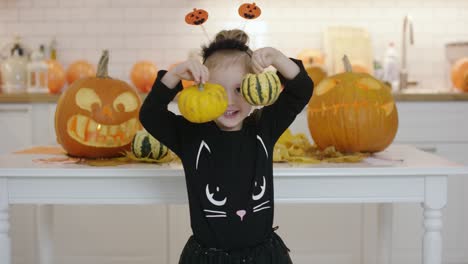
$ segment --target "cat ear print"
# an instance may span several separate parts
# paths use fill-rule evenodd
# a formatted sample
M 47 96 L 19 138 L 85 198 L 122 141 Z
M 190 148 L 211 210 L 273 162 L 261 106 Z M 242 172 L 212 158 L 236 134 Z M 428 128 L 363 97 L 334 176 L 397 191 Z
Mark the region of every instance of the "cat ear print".
M 261 8 L 254 3 L 256 2 L 252 3 L 245 3 L 239 6 L 238 12 L 241 17 L 246 19 L 251 20 L 257 18 L 261 15 Z

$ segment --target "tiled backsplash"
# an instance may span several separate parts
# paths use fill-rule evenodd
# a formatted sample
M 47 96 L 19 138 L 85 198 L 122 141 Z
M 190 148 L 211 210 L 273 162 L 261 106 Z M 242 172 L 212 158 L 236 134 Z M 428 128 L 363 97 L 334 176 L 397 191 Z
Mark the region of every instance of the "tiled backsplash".
M 394 41 L 399 49 L 401 41 L 403 17 L 407 14 L 411 15 L 414 22 L 415 45 L 408 48 L 408 61 L 410 80 L 416 80 L 426 88 L 442 89 L 448 88 L 444 45 L 448 42 L 468 39 L 468 0 L 261 0 L 254 1 L 263 9 L 262 17 L 248 22 L 237 15 L 237 7 L 245 1 L 215 0 L 28 0 L 0 0 L 0 47 L 11 41 L 15 33 L 20 35 L 28 46 L 36 48 L 41 44 L 48 44 L 54 35 L 58 42 L 58 58 L 65 67 L 75 60 L 86 59 L 97 64 L 101 50 L 107 48 L 111 52 L 109 73 L 113 76 L 128 81 L 130 69 L 137 60 L 148 59 L 152 61 L 160 68 L 165 68 L 174 63 L 185 59 L 191 50 L 197 49 L 207 41 L 201 27 L 187 26 L 184 21 L 184 16 L 195 7 L 206 9 L 210 14 L 209 20 L 204 25 L 209 36 L 213 37 L 217 31 L 225 28 L 242 27 L 251 35 L 251 47 L 275 46 L 289 56 L 295 56 L 304 48 L 322 48 L 322 33 L 326 27 L 334 25 L 362 26 L 368 29 L 371 35 L 376 59 L 381 59 L 388 42 Z

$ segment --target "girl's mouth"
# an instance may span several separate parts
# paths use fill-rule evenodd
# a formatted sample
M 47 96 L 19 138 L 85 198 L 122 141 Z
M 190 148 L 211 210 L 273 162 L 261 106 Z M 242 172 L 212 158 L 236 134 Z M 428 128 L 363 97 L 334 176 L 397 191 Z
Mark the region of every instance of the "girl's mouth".
M 232 118 L 236 117 L 239 112 L 240 111 L 234 110 L 229 110 L 225 112 L 224 115 L 225 118 Z

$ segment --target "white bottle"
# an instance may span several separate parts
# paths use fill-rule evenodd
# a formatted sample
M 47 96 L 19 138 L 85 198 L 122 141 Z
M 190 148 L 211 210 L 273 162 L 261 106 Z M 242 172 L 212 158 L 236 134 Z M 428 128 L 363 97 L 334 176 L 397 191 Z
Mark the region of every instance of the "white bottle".
M 385 81 L 391 84 L 392 88 L 392 92 L 394 92 L 398 91 L 399 83 L 399 59 L 397 53 L 397 51 L 393 42 L 390 42 L 385 52 L 385 54 L 383 60 L 383 81 Z

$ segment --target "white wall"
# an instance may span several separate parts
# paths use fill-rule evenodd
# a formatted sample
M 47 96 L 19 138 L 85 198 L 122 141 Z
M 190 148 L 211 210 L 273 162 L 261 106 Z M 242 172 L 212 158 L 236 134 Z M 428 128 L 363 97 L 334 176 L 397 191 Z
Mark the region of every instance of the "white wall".
M 199 48 L 201 44 L 207 41 L 200 27 L 189 26 L 184 23 L 184 15 L 195 7 L 209 10 L 210 18 L 204 25 L 211 38 L 218 31 L 225 28 L 244 27 L 251 35 L 253 48 L 269 45 L 279 48 L 289 56 L 296 56 L 304 47 L 321 48 L 322 44 L 321 34 L 326 27 L 333 25 L 343 25 L 360 26 L 367 28 L 371 34 L 376 57 L 381 58 L 387 43 L 394 40 L 399 47 L 401 40 L 402 21 L 405 14 L 411 14 L 414 20 L 415 32 L 415 45 L 409 49 L 408 59 L 411 79 L 417 80 L 426 87 L 446 88 L 444 44 L 451 41 L 468 39 L 468 1 L 464 0 L 290 0 L 259 0 L 255 2 L 264 9 L 262 16 L 256 20 L 247 22 L 238 16 L 237 7 L 244 1 L 218 0 L 133 0 L 0 0 L 0 45 L 9 42 L 14 34 L 20 34 L 29 46 L 36 47 L 42 43 L 49 43 L 53 36 L 57 36 L 60 61 L 66 66 L 76 59 L 86 59 L 94 63 L 98 61 L 101 50 L 107 48 L 111 50 L 110 73 L 115 77 L 128 80 L 131 67 L 137 60 L 148 59 L 156 63 L 159 68 L 164 68 L 178 61 L 185 59 L 190 50 Z

